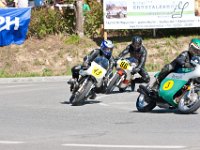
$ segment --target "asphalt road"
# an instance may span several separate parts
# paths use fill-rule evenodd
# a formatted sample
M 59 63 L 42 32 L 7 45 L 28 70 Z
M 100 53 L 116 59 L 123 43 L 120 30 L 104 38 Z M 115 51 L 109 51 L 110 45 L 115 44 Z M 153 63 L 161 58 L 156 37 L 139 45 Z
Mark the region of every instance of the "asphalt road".
M 170 149 L 192 150 L 196 150 L 200 149 L 200 109 L 196 114 L 184 115 L 178 114 L 174 111 L 157 108 L 150 113 L 138 113 L 135 104 L 138 92 L 130 92 L 120 93 L 116 92 L 110 95 L 98 94 L 96 100 L 89 100 L 84 106 L 71 106 L 68 102 L 70 96 L 69 87 L 66 83 L 68 78 L 60 78 L 16 79 L 10 79 L 0 80 L 0 150 L 81 150 L 128 150 L 130 149 L 139 150 L 143 149 L 148 150 L 166 150 Z

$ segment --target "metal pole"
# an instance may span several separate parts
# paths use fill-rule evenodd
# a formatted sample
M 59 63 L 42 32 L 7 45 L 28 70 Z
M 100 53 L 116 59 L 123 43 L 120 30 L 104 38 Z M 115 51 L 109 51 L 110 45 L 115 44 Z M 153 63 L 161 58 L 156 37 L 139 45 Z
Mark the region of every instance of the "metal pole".
M 156 35 L 156 29 L 153 29 L 153 36 L 155 39 Z

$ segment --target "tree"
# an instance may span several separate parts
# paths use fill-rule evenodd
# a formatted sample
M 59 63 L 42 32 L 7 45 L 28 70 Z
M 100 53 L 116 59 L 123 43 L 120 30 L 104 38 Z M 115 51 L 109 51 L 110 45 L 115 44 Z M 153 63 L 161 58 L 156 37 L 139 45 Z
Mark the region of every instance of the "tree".
M 85 36 L 84 35 L 84 31 L 83 27 L 84 21 L 83 17 L 82 4 L 82 0 L 77 0 L 76 3 L 76 11 L 75 9 L 76 15 L 76 33 L 81 37 Z

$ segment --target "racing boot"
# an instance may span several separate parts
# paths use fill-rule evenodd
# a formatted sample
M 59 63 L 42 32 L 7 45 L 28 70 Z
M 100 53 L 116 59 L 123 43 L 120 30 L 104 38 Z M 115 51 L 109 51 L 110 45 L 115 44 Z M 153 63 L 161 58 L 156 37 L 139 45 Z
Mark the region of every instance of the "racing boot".
M 135 84 L 136 84 L 134 79 L 133 81 L 132 79 L 131 84 L 131 91 L 135 91 Z
M 150 91 L 154 93 L 157 93 L 160 85 L 160 83 L 157 78 L 156 80 L 151 87 Z
M 72 92 L 76 85 L 77 81 L 75 78 L 72 78 L 67 82 L 70 86 L 70 91 Z
M 91 96 L 88 98 L 93 99 L 95 99 L 97 95 L 96 95 L 94 87 L 91 91 Z

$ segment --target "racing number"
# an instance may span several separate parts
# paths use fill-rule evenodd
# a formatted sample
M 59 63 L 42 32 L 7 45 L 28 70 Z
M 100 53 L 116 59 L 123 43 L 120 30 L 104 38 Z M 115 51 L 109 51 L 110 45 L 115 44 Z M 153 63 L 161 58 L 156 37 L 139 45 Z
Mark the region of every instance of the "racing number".
M 94 69 L 94 71 L 93 71 L 96 76 L 97 76 L 101 75 L 102 71 L 99 69 Z
M 120 64 L 120 67 L 123 69 L 127 69 L 128 65 L 128 63 L 124 62 L 123 60 Z
M 169 90 L 173 87 L 174 83 L 174 81 L 172 80 L 168 80 L 168 81 L 164 83 L 163 88 L 163 90 Z

